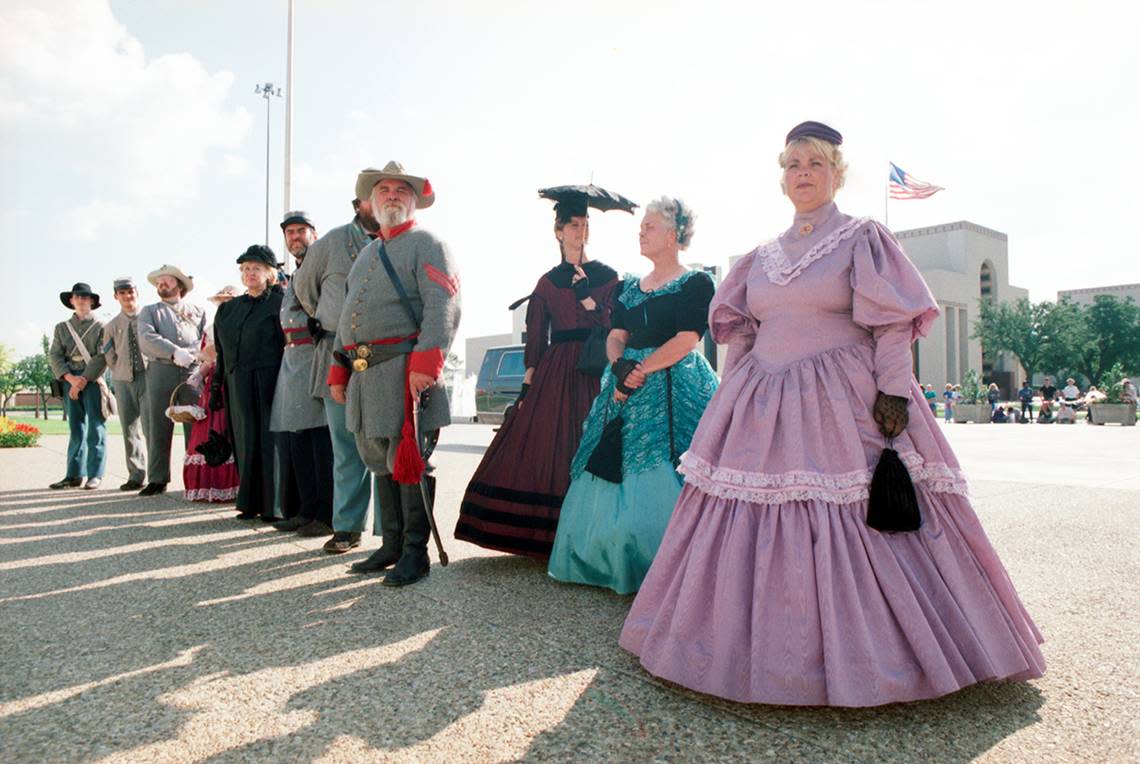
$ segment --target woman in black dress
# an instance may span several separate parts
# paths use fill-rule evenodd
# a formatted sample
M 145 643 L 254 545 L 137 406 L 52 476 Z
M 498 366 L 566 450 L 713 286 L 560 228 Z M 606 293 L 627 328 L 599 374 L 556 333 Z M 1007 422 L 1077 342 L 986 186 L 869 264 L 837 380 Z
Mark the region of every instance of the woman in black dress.
M 253 245 L 237 259 L 246 293 L 219 306 L 214 325 L 217 360 L 211 386 L 210 408 L 216 410 L 228 405 L 240 483 L 236 502 L 240 518 L 273 521 L 274 487 L 274 456 L 273 439 L 269 431 L 270 412 L 285 341 L 279 318 L 283 292 L 277 284 L 276 256 L 268 247 Z M 223 400 L 223 382 L 228 400 Z
M 582 433 L 582 423 L 600 386 L 599 377 L 576 370 L 580 355 L 592 327 L 608 328 L 612 293 L 618 282 L 615 271 L 601 263 L 587 260 L 584 249 L 589 234 L 585 198 L 577 201 L 560 201 L 555 208 L 555 232 L 562 254 L 562 263 L 541 277 L 530 298 L 527 316 L 526 374 L 520 399 L 488 448 L 465 493 L 455 533 L 456 538 L 492 549 L 546 560 L 549 555 L 557 527 L 560 508 L 570 481 L 569 468 Z

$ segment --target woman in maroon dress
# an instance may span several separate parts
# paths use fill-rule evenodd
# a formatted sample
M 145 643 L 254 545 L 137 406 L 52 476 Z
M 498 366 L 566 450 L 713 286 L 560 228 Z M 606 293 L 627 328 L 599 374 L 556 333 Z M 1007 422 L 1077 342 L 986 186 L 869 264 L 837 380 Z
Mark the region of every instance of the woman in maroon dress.
M 585 198 L 558 202 L 555 208 L 555 234 L 562 252 L 562 263 L 542 276 L 531 295 L 527 316 L 526 374 L 520 399 L 491 443 L 467 487 L 455 533 L 456 538 L 492 549 L 543 559 L 548 558 L 554 540 L 560 508 L 570 482 L 570 464 L 578 446 L 584 420 L 600 388 L 600 377 L 576 370 L 589 331 L 595 327 L 608 328 L 612 294 L 618 283 L 616 272 L 602 263 L 587 260 L 584 249 L 589 234 Z

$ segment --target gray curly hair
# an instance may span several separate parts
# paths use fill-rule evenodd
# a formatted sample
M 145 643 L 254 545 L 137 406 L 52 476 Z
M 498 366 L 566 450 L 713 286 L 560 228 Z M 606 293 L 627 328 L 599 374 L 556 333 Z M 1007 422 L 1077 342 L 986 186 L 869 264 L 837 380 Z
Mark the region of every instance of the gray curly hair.
M 696 216 L 689 205 L 679 198 L 663 196 L 647 204 L 646 213 L 655 213 L 661 215 L 667 225 L 675 231 L 676 239 L 680 249 L 687 249 L 693 237 Z

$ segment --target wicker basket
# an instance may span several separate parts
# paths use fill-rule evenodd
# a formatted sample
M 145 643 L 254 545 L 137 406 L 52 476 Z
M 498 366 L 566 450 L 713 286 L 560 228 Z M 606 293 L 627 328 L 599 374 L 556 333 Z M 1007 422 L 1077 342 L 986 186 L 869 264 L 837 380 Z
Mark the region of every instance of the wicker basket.
M 174 422 L 185 424 L 191 424 L 197 421 L 195 417 L 191 412 L 186 410 L 180 411 L 169 411 L 177 405 L 176 403 L 178 392 L 187 384 L 184 382 L 178 385 L 173 389 L 168 402 L 168 411 L 167 416 Z

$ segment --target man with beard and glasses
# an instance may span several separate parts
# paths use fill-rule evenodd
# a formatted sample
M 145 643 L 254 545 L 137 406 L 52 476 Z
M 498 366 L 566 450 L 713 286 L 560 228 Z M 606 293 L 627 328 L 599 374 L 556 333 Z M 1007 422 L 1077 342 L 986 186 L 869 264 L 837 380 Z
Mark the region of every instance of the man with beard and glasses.
M 174 423 L 165 415 L 175 389 L 189 378 L 197 359 L 206 325 L 206 315 L 202 308 L 186 301 L 184 296 L 193 289 L 193 279 L 174 266 L 165 265 L 147 275 L 148 281 L 156 288 L 160 301 L 142 308 L 138 318 L 138 334 L 143 355 L 148 363 L 145 371 L 149 425 L 147 434 L 148 466 L 148 482 L 138 495 L 147 496 L 164 493 L 170 478 L 170 454 Z M 175 404 L 193 402 L 193 391 L 183 387 L 187 399 L 174 400 Z M 186 443 L 190 436 L 190 424 L 183 424 Z
M 114 298 L 121 306 L 121 312 L 108 322 L 103 331 L 104 355 L 112 376 L 112 385 L 117 404 L 128 469 L 128 481 L 118 487 L 124 491 L 143 489 L 146 483 L 146 455 L 143 438 L 149 427 L 149 412 L 146 405 L 146 361 L 142 353 L 138 330 L 138 292 L 132 277 L 122 277 L 113 282 Z
M 305 312 L 295 296 L 296 276 L 305 268 L 308 249 L 317 238 L 315 227 L 307 212 L 289 211 L 280 224 L 288 251 L 294 257 L 296 269 L 293 279 L 286 285 L 279 316 L 285 339 L 285 347 L 276 383 L 269 426 L 275 437 L 279 463 L 278 494 L 284 520 L 274 524 L 275 529 L 308 537 L 332 535 L 333 455 L 328 425 L 321 397 L 312 394 L 311 379 L 314 356 L 314 338 L 309 326 L 310 315 Z
M 368 167 L 359 174 L 356 185 L 357 197 L 352 201 L 354 216 L 350 222 L 331 230 L 308 247 L 303 268 L 298 270 L 292 281 L 295 295 L 303 311 L 310 316 L 308 327 L 315 342 L 310 387 L 312 395 L 321 399 L 331 439 L 333 458 L 333 504 L 332 519 L 333 537 L 324 544 L 323 551 L 334 554 L 345 553 L 358 546 L 366 522 L 372 489 L 369 473 L 357 450 L 353 436 L 346 427 L 344 402 L 333 400 L 326 380 L 332 360 L 334 336 L 346 295 L 346 279 L 359 253 L 377 234 L 380 225 L 372 213 L 367 178 L 380 171 Z
M 403 586 L 423 579 L 429 571 L 428 553 L 429 521 L 420 484 L 426 468 L 422 455 L 423 443 L 434 443 L 440 428 L 450 423 L 447 394 L 440 380 L 445 358 L 458 326 L 460 314 L 459 279 L 445 243 L 429 232 L 415 227 L 415 212 L 434 203 L 434 194 L 428 179 L 406 173 L 398 162 L 389 162 L 384 169 L 363 179 L 380 225 L 379 236 L 359 254 L 348 277 L 348 292 L 336 333 L 337 362 L 330 368 L 328 380 L 333 400 L 346 402 L 346 424 L 366 465 L 379 478 L 377 502 L 384 544 L 373 555 L 353 566 L 354 573 L 391 569 L 382 581 L 387 586 Z M 413 423 L 413 408 L 428 390 L 431 395 L 419 415 L 419 443 Z M 434 493 L 434 478 L 427 477 L 427 493 Z

